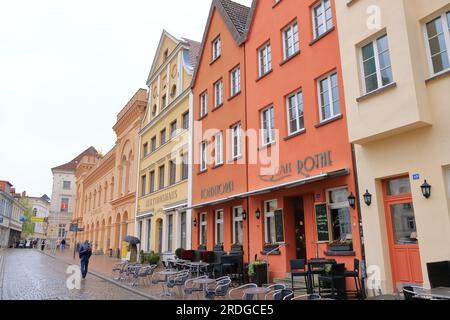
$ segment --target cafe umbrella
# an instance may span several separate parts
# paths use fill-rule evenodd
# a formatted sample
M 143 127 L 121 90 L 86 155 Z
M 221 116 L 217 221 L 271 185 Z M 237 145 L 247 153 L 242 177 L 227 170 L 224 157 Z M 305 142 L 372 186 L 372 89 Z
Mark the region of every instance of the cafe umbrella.
M 140 239 L 136 237 L 132 236 L 126 236 L 124 240 L 126 242 L 130 244 L 131 245 L 135 245 L 140 244 Z

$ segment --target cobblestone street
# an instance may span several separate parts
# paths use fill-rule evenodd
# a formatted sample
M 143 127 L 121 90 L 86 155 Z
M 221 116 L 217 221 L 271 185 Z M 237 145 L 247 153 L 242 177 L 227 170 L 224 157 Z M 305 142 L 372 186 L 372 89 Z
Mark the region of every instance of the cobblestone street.
M 69 290 L 66 286 L 66 280 L 68 276 L 66 272 L 68 264 L 52 258 L 37 251 L 28 249 L 23 249 L 13 250 L 6 250 L 0 251 L 0 299 L 3 300 L 141 300 L 146 298 L 93 275 L 89 274 L 86 280 L 82 282 L 80 290 Z

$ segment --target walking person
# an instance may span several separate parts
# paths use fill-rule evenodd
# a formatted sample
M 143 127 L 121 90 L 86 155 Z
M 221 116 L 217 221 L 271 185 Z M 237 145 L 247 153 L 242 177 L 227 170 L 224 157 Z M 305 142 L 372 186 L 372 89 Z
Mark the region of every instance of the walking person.
M 63 239 L 62 239 L 61 244 L 60 248 L 61 246 L 61 251 L 64 251 L 66 243 L 66 241 L 67 240 Z
M 79 253 L 81 267 L 82 279 L 85 279 L 87 275 L 88 269 L 89 260 L 92 254 L 92 250 L 88 240 L 86 240 L 81 247 Z

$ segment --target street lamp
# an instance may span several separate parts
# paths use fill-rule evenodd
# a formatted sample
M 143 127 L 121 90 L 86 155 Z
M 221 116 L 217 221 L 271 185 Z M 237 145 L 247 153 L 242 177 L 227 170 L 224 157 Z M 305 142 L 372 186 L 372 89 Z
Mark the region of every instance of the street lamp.
M 366 192 L 363 197 L 364 197 L 364 201 L 368 207 L 369 206 L 370 206 L 372 202 L 372 193 L 371 195 L 367 189 Z
M 432 186 L 427 183 L 427 180 L 425 180 L 423 185 L 421 187 L 422 193 L 425 198 L 428 199 L 431 197 L 431 190 Z

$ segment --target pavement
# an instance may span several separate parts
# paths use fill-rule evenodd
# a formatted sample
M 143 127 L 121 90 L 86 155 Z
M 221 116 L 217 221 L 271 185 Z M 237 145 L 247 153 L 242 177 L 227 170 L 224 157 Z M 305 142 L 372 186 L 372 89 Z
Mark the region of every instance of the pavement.
M 139 294 L 135 293 L 91 273 L 88 276 L 86 280 L 82 281 L 80 289 L 70 290 L 66 284 L 67 279 L 70 275 L 66 273 L 69 264 L 60 259 L 54 258 L 32 249 L 8 249 L 0 251 L 0 299 L 3 300 L 143 300 L 149 298 Z

